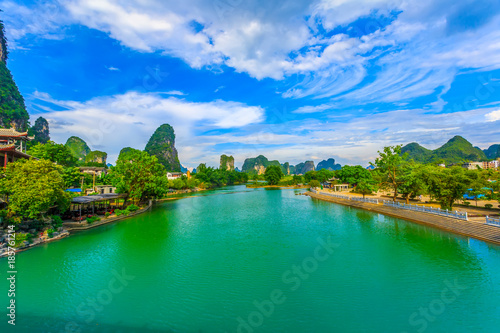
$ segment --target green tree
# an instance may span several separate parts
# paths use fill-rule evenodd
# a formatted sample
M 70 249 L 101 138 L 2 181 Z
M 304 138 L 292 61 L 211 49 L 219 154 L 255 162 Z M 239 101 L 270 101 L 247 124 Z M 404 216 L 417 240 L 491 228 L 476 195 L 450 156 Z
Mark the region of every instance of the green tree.
M 370 171 L 359 165 L 354 166 L 344 165 L 341 169 L 336 172 L 336 175 L 342 183 L 348 183 L 352 185 L 355 185 L 364 180 L 368 181 L 372 181 L 372 175 Z
M 315 188 L 320 187 L 320 182 L 317 180 L 314 179 L 310 181 L 309 184 L 311 188 Z
M 427 165 L 425 168 L 424 173 L 425 181 L 428 187 L 428 191 L 441 205 L 441 209 L 452 209 L 453 205 L 457 200 L 461 199 L 468 188 L 470 188 L 474 181 L 473 170 L 472 172 L 461 167 L 457 166 L 450 168 L 444 168 Z
M 284 176 L 280 166 L 275 165 L 271 165 L 267 167 L 265 172 L 264 175 L 265 180 L 267 181 L 269 185 L 277 185 L 279 182 Z
M 355 192 L 363 195 L 364 199 L 366 194 L 367 195 L 374 193 L 373 192 L 377 191 L 377 188 L 373 180 L 363 179 L 362 180 L 358 182 L 355 188 Z
M 62 175 L 65 185 L 66 188 L 75 187 L 80 187 L 82 182 L 82 178 L 84 178 L 84 176 L 82 172 L 77 168 L 79 167 L 65 167 L 64 169 L 63 167 Z
M 66 146 L 62 144 L 58 144 L 48 140 L 47 144 L 39 143 L 33 146 L 28 150 L 28 154 L 39 159 L 43 159 L 48 160 L 63 166 L 68 167 L 75 166 L 77 161 L 70 151 Z
M 118 193 L 128 193 L 130 198 L 141 201 L 149 199 L 162 197 L 167 192 L 168 180 L 166 176 L 165 168 L 159 163 L 157 158 L 148 154 L 147 152 L 140 151 L 136 151 L 123 158 L 118 159 L 116 165 L 112 170 L 114 184 L 117 188 Z
M 400 178 L 401 182 L 399 188 L 399 193 L 403 194 L 407 204 L 409 204 L 409 199 L 414 197 L 425 193 L 427 188 L 424 177 L 423 172 L 424 170 L 422 165 L 412 161 L 404 165 L 402 174 Z
M 407 154 L 401 154 L 401 145 L 396 146 L 389 146 L 384 148 L 382 152 L 378 151 L 379 157 L 371 165 L 376 167 L 376 173 L 379 177 L 381 187 L 392 189 L 394 193 L 393 197 L 393 201 L 396 201 L 399 188 L 402 182 L 401 177 L 404 171 L 404 167 L 406 164 Z
M 297 175 L 293 175 L 292 180 L 295 185 L 304 183 L 304 178 L 301 176 Z
M 25 219 L 33 219 L 43 217 L 44 213 L 50 208 L 57 205 L 62 212 L 68 208 L 70 195 L 64 191 L 66 187 L 62 175 L 62 167 L 55 164 L 47 160 L 25 160 L 23 159 L 7 165 L 4 176 L 0 181 L 0 192 L 4 194 L 8 195 L 8 210 L 10 214 L 16 217 L 17 223 Z

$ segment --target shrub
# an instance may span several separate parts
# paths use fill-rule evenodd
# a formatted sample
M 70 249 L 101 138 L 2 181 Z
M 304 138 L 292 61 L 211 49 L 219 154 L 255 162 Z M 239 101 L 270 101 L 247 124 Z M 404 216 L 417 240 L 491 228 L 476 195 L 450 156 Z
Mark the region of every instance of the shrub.
M 319 187 L 320 185 L 319 181 L 317 180 L 311 180 L 309 183 L 310 187 Z
M 123 213 L 123 211 L 119 209 L 115 209 L 115 211 L 114 211 L 116 215 L 117 216 L 121 216 Z
M 53 229 L 58 230 L 58 228 L 62 227 L 62 224 L 63 222 L 61 217 L 57 215 L 54 215 L 50 218 L 52 218 L 52 220 L 51 224 L 53 228 Z
M 491 204 L 485 204 L 485 208 L 490 209 L 494 206 Z
M 471 203 L 472 202 L 464 201 L 463 203 L 464 205 L 469 206 Z
M 47 230 L 47 234 L 49 238 L 52 238 L 55 231 L 54 232 L 54 228 L 53 230 L 52 228 Z
M 106 212 L 105 215 L 106 219 L 107 218 L 112 214 L 110 212 Z
M 91 224 L 97 221 L 98 221 L 102 220 L 97 216 L 92 216 L 94 217 L 87 217 L 86 220 L 88 224 Z
M 27 241 L 31 243 L 31 241 L 33 237 L 33 235 L 29 233 L 22 233 L 16 232 L 15 237 L 15 243 L 14 247 L 19 247 L 24 244 L 24 241 Z
M 138 210 L 140 208 L 134 204 L 132 204 L 128 206 L 127 209 L 129 212 L 133 212 Z

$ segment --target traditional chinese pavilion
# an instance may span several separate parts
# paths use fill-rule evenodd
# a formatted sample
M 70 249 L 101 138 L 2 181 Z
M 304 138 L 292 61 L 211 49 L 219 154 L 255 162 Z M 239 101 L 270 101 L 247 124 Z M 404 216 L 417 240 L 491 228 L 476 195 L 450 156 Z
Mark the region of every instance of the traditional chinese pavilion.
M 26 146 L 27 141 L 33 140 L 33 137 L 29 137 L 27 132 L 18 132 L 14 129 L 6 129 L 0 128 L 0 165 L 6 168 L 7 163 L 13 162 L 19 159 L 28 159 L 32 156 L 26 154 Z

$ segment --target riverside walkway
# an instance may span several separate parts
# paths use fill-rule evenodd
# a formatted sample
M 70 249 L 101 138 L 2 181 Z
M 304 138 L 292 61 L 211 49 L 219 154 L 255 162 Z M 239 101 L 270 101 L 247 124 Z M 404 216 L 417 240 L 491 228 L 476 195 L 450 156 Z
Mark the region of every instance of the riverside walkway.
M 334 197 L 320 193 L 309 192 L 304 193 L 312 198 L 320 200 L 358 208 L 386 215 L 403 219 L 420 224 L 437 228 L 446 231 L 457 234 L 500 245 L 500 227 L 477 222 L 467 221 L 455 218 L 448 217 L 430 214 L 429 213 L 407 210 L 385 205 L 381 203 L 371 203 L 346 199 L 338 197 Z

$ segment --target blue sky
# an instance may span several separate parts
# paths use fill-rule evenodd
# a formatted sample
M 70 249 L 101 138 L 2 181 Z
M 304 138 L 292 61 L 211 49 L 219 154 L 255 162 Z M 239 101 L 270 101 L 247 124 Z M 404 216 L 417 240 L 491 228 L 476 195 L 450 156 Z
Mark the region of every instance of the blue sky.
M 52 140 L 63 143 L 71 134 L 83 137 L 92 149 L 106 150 L 112 163 L 123 146 L 143 149 L 153 131 L 163 123 L 170 123 L 176 131 L 176 145 L 182 165 L 195 168 L 202 161 L 215 166 L 221 154 L 232 154 L 240 168 L 245 158 L 260 154 L 293 164 L 309 160 L 319 161 L 332 157 L 342 164 L 368 164 L 384 146 L 416 141 L 429 148 L 436 148 L 455 135 L 461 135 L 482 149 L 500 141 L 500 0 L 470 1 L 344 0 L 284 1 L 214 0 L 207 1 L 109 0 L 0 1 L 1 17 L 6 27 L 10 52 L 8 63 L 25 101 L 33 122 L 39 115 L 49 119 Z

